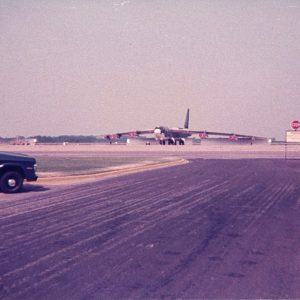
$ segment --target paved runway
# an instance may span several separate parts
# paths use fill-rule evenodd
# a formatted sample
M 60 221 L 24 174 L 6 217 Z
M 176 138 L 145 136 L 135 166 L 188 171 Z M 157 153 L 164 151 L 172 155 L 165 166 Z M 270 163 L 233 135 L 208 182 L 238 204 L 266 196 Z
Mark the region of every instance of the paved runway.
M 296 145 L 290 145 L 286 146 L 282 144 L 255 144 L 251 145 L 237 144 L 198 145 L 191 145 L 179 146 L 167 145 L 163 146 L 159 145 L 153 145 L 149 146 L 141 145 L 112 145 L 100 144 L 78 145 L 74 144 L 66 146 L 60 145 L 46 145 L 26 146 L 0 145 L 0 151 L 18 152 L 31 155 L 36 157 L 48 155 L 52 157 L 62 156 L 71 157 L 85 157 L 89 156 L 108 157 L 142 158 L 147 157 L 160 157 L 200 158 L 213 159 L 217 158 L 226 159 L 255 158 L 274 158 L 283 159 L 286 157 L 290 159 L 300 159 L 300 144 Z
M 0 299 L 100 299 L 231 298 L 300 298 L 300 161 L 293 161 L 257 159 L 247 160 L 210 160 L 194 159 L 190 164 L 133 174 L 82 185 L 62 187 L 27 186 L 24 194 L 8 195 L 0 194 L 0 263 Z

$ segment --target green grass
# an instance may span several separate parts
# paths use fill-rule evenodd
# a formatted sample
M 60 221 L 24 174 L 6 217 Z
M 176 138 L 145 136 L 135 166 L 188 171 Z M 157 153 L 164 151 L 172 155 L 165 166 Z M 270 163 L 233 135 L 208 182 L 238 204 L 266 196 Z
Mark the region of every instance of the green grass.
M 120 166 L 130 164 L 134 164 L 146 162 L 163 162 L 169 160 L 165 158 L 151 157 L 144 158 L 146 157 L 139 158 L 125 157 L 124 158 L 120 157 L 77 157 L 55 156 L 36 156 L 38 167 L 38 173 L 43 173 L 47 172 L 54 173 L 61 173 L 64 175 L 75 175 L 90 174 L 100 172 L 107 168 L 112 167 Z

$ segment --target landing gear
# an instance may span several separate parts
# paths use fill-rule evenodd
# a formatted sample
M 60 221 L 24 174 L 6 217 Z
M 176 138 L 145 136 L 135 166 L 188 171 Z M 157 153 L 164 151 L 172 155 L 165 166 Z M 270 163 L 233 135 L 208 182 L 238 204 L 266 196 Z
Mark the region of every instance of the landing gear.
M 176 140 L 173 138 L 169 138 L 168 143 L 168 145 L 176 145 Z
M 173 138 L 169 138 L 167 141 L 168 145 L 185 145 L 185 139 L 182 138 L 178 139 Z M 164 145 L 166 144 L 166 140 L 160 140 L 159 143 L 160 145 Z
M 181 138 L 180 140 L 179 138 L 179 145 L 185 145 L 185 140 Z

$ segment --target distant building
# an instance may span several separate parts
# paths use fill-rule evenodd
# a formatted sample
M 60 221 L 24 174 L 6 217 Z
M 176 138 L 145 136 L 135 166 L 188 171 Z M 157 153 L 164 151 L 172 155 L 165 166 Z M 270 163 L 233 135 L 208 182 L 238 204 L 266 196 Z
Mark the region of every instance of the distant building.
M 13 145 L 36 145 L 37 141 L 37 139 L 33 138 L 25 139 L 27 138 L 22 137 L 18 137 L 16 138 L 12 140 L 11 140 L 10 144 Z

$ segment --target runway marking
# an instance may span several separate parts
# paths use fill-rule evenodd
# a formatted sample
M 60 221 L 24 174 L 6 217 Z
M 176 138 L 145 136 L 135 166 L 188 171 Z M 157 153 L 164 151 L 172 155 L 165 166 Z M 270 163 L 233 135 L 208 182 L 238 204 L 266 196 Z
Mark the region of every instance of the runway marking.
M 166 187 L 170 185 L 170 181 L 160 182 L 155 178 L 151 180 L 147 179 L 147 184 L 156 186 L 157 190 L 149 189 L 146 198 L 143 192 L 143 180 L 126 192 L 126 197 L 122 198 L 123 194 L 122 187 L 133 182 L 129 180 L 123 180 L 121 184 L 117 185 L 112 183 L 105 192 L 93 189 L 91 199 L 84 194 L 89 190 L 89 186 L 83 186 L 84 190 L 72 201 L 67 194 L 54 205 L 22 214 L 3 219 L 3 223 L 12 220 L 13 224 L 3 224 L 11 232 L 5 232 L 11 240 L 2 237 L 6 247 L 11 246 L 10 250 L 20 256 L 22 247 L 27 247 L 32 250 L 34 261 L 28 261 L 22 266 L 16 265 L 15 269 L 7 271 L 2 277 L 3 282 L 7 282 L 6 291 L 10 295 L 21 295 L 46 283 L 66 273 L 77 264 L 93 257 L 98 257 L 128 243 L 134 243 L 136 237 L 156 227 L 165 226 L 170 230 L 175 229 L 178 234 L 197 233 L 200 225 L 204 228 L 201 233 L 207 234 L 185 252 L 184 256 L 180 256 L 176 265 L 159 276 L 149 287 L 153 293 L 158 286 L 154 284 L 168 287 L 188 267 L 192 268 L 210 243 L 214 243 L 214 250 L 210 254 L 212 263 L 197 272 L 205 272 L 215 268 L 222 263 L 222 258 L 252 228 L 250 237 L 260 229 L 264 216 L 274 207 L 284 199 L 289 199 L 289 195 L 294 195 L 296 188 L 295 183 L 285 182 L 272 182 L 272 178 L 265 181 L 263 185 L 259 183 L 251 183 L 247 173 L 243 176 L 237 175 L 226 179 L 215 177 L 205 181 L 205 175 L 199 175 L 198 183 L 186 187 L 189 178 L 179 177 L 176 183 L 181 188 L 173 192 L 167 191 Z M 40 245 L 46 245 L 47 239 L 57 236 L 55 241 L 59 243 L 60 236 L 70 238 L 70 243 L 78 241 L 72 244 L 62 244 L 60 250 L 42 250 L 39 256 L 34 257 L 34 253 L 40 251 Z M 14 237 L 15 229 L 21 229 L 22 224 L 33 218 L 36 223 L 37 229 L 30 233 L 20 231 L 18 236 Z M 157 245 L 156 241 L 149 240 L 140 246 L 148 247 L 147 251 L 155 251 Z M 256 265 L 254 261 L 246 259 L 240 263 L 245 266 Z M 236 274 L 245 274 L 234 271 L 226 273 L 229 277 L 236 278 Z M 126 260 L 117 265 L 119 270 L 129 262 Z M 116 194 L 111 195 L 110 188 L 118 186 Z M 34 275 L 35 285 L 29 285 Z M 10 257 L 4 258 L 6 263 L 10 263 Z M 92 281 L 89 286 L 93 287 L 97 283 Z M 166 178 L 171 173 L 164 173 Z M 218 206 L 223 201 L 227 204 Z M 42 237 L 37 235 L 44 232 L 46 230 Z M 230 239 L 226 238 L 231 236 L 235 238 Z M 222 207 L 222 212 L 217 208 Z M 24 217 L 21 221 L 18 217 Z M 115 196 L 120 198 L 114 200 Z
M 93 216 L 97 216 L 98 218 L 95 220 L 99 220 L 99 217 L 101 218 L 109 216 L 106 214 L 113 214 L 124 208 L 128 209 L 127 210 L 131 209 L 135 207 L 143 207 L 143 203 L 154 199 L 158 196 L 155 192 L 154 197 L 153 199 L 148 197 L 142 201 L 138 198 L 134 198 L 134 193 L 132 198 L 135 199 L 129 206 L 128 202 L 118 206 L 118 208 L 108 208 L 108 210 L 104 210 L 104 212 L 102 208 L 102 212 L 100 216 L 98 211 L 95 211 L 94 215 L 92 214 L 88 214 L 88 216 L 84 219 L 83 220 L 87 220 L 87 224 L 89 224 L 93 218 Z M 73 212 L 78 210 L 78 209 L 77 205 L 75 208 L 73 207 L 72 211 L 68 210 L 68 214 L 72 214 L 74 219 L 77 220 L 75 215 L 74 217 Z M 85 206 L 82 208 L 86 209 L 90 209 L 94 206 L 89 205 L 89 206 L 84 202 L 81 203 Z M 99 209 L 101 206 L 99 208 L 99 202 L 97 198 L 96 201 L 91 202 L 90 200 L 88 204 L 98 204 L 97 208 Z M 55 220 L 53 221 L 54 225 L 59 228 L 61 228 L 61 227 L 60 223 Z M 35 234 L 40 232 L 44 232 L 44 229 L 39 230 L 41 231 L 38 230 L 34 232 Z M 209 182 L 205 182 L 202 187 L 199 187 L 202 189 Z M 56 214 L 57 210 L 53 212 L 52 211 L 51 215 Z M 61 224 L 65 224 L 65 220 L 61 220 Z M 205 192 L 203 193 L 210 191 L 205 189 L 201 192 Z M 63 226 L 67 229 L 71 229 L 71 227 L 65 226 Z M 28 235 L 24 233 L 21 237 L 25 236 L 28 237 Z M 40 217 L 44 220 L 45 216 L 46 215 L 44 215 Z M 166 190 L 165 194 L 166 195 L 170 192 Z M 116 197 L 117 195 L 113 194 L 115 195 L 111 195 L 111 197 Z M 80 215 L 83 211 L 77 211 Z M 159 193 L 159 197 L 163 196 Z M 87 197 L 82 197 L 84 198 L 80 198 L 80 199 L 84 199 Z M 107 202 L 110 198 L 106 198 Z M 79 223 L 79 225 L 85 224 L 83 223 Z M 51 227 L 47 226 L 47 230 Z M 14 240 L 16 240 L 16 238 L 14 235 Z M 49 217 L 49 214 L 47 214 L 47 217 Z M 156 202 L 152 202 L 153 204 Z M 75 224 L 77 223 L 79 222 L 75 222 Z M 60 207 L 59 212 L 61 209 Z M 4 225 L 3 230 L 5 227 Z M 66 208 L 66 206 L 63 207 Z M 63 215 L 66 216 L 66 214 Z M 82 221 L 82 217 L 81 220 Z
M 80 246 L 86 243 L 96 239 L 105 235 L 111 231 L 109 230 L 99 235 L 95 235 L 68 247 L 41 258 L 18 269 L 16 269 L 3 275 L 3 277 L 8 277 L 6 276 L 14 275 L 19 272 L 23 271 L 40 263 L 45 260 L 53 257 L 63 253 L 70 249 Z M 97 251 L 96 255 L 99 255 L 98 249 L 99 248 L 96 247 L 86 250 L 80 254 L 72 257 L 72 258 L 65 259 L 65 261 L 55 265 L 40 273 L 40 276 L 56 271 L 54 275 L 49 277 L 44 280 L 40 279 L 39 284 L 43 282 L 48 281 L 62 273 L 62 270 L 68 270 L 68 268 L 61 269 L 61 271 L 56 270 L 58 268 L 60 269 L 61 266 L 66 264 L 69 265 L 70 261 L 74 261 L 83 256 L 87 254 L 91 254 L 94 250 L 98 250 Z M 106 252 L 110 250 L 136 236 L 143 232 L 147 229 L 152 228 L 157 225 L 157 221 L 163 220 L 167 219 L 166 218 L 165 214 L 158 219 L 155 219 L 155 221 L 147 225 L 146 229 L 142 229 L 138 228 L 130 236 L 120 240 L 120 238 L 115 244 L 113 239 L 109 240 L 107 243 L 111 244 L 104 252 Z M 154 212 L 148 215 L 148 216 L 156 214 L 158 212 Z M 24 279 L 19 283 L 24 285 Z M 137 222 L 135 220 L 129 223 Z
M 59 253 L 64 252 L 68 249 L 71 249 L 75 247 L 75 246 L 79 246 L 84 243 L 91 240 L 91 239 L 95 239 L 100 237 L 104 235 L 105 234 L 99 234 L 101 235 L 96 235 L 89 238 L 85 240 L 81 240 L 81 241 L 76 243 L 57 252 L 51 254 L 51 256 L 53 256 Z M 165 206 L 163 209 L 145 214 L 143 215 L 143 219 L 148 219 L 158 212 L 167 211 L 173 206 L 178 205 L 177 201 L 176 203 Z M 20 271 L 18 269 L 3 275 L 8 275 L 15 274 L 13 273 Z M 140 219 L 135 219 L 135 220 L 128 223 L 126 223 L 126 227 L 129 224 L 137 222 Z M 36 261 L 33 263 L 28 265 L 28 267 L 34 264 L 34 265 L 39 263 L 41 261 Z M 108 223 L 116 217 L 113 217 L 113 218 L 106 220 L 105 223 Z M 98 227 L 100 225 L 104 225 L 102 224 L 97 223 L 93 226 Z M 164 219 L 167 217 L 164 215 L 159 219 Z M 87 230 L 91 230 L 94 227 L 90 226 Z M 125 214 L 118 216 L 121 217 L 127 214 L 127 212 L 123 213 Z M 48 254 L 47 256 L 43 257 L 46 259 L 49 258 Z M 21 270 L 25 269 L 24 268 L 23 266 L 20 270 Z M 205 193 L 205 191 L 201 191 L 201 193 Z M 145 202 L 149 202 L 148 198 Z M 149 224 L 147 224 L 147 227 L 149 227 Z M 68 230 L 71 228 L 65 228 Z M 184 201 L 188 200 L 186 199 L 187 200 L 182 200 Z M 101 218 L 103 217 L 102 215 Z M 151 217 L 150 220 L 152 219 Z

